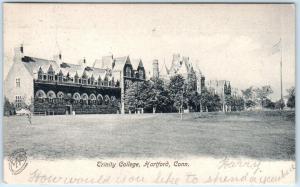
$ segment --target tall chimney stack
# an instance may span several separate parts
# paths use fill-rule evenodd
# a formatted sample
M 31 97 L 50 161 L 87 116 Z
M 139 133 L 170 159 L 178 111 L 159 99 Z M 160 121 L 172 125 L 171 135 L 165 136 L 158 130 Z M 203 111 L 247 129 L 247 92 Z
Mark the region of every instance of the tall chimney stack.
M 153 78 L 159 78 L 159 64 L 157 59 L 154 59 L 153 62 Z
M 23 55 L 24 51 L 23 44 L 21 44 L 20 49 L 20 51 Z

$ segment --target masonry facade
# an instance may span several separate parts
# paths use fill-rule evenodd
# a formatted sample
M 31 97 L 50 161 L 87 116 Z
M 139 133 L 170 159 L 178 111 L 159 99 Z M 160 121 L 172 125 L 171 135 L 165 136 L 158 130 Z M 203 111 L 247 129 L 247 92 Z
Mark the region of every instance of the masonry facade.
M 202 94 L 201 93 L 205 87 L 205 77 L 202 73 L 198 65 L 198 63 L 192 64 L 192 63 L 189 57 L 183 56 L 179 54 L 173 54 L 172 62 L 170 67 L 167 67 L 165 63 L 163 68 L 160 69 L 164 70 L 166 71 L 162 71 L 159 69 L 158 60 L 153 60 L 153 77 L 159 77 L 165 81 L 168 82 L 172 76 L 179 74 L 182 75 L 188 85 L 189 85 L 196 91 L 200 94 Z
M 48 60 L 24 55 L 24 49 L 22 45 L 21 47 L 15 49 L 15 53 L 13 65 L 8 74 L 4 84 L 4 95 L 10 102 L 15 104 L 16 108 L 22 108 L 26 106 L 30 106 L 34 113 L 47 114 L 69 114 L 71 113 L 82 114 L 115 113 L 124 112 L 123 95 L 126 88 L 126 83 L 128 80 L 133 81 L 143 81 L 146 79 L 144 66 L 141 59 L 133 60 L 132 64 L 129 56 L 114 58 L 112 55 L 104 57 L 101 59 L 96 59 L 92 66 L 87 66 L 84 58 L 77 64 L 63 62 L 61 53 L 53 58 L 53 60 Z

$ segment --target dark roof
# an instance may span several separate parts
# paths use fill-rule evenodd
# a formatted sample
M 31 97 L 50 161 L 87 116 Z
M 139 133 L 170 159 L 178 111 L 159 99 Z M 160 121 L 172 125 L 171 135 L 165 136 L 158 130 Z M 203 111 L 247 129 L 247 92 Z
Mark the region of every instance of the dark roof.
M 56 71 L 59 69 L 59 68 L 58 64 L 54 61 L 53 60 L 49 60 L 38 58 L 26 56 L 25 55 L 22 59 L 22 61 L 27 70 L 32 74 L 37 73 L 40 67 L 41 67 L 44 72 L 49 70 L 50 64 L 55 72 Z
M 46 73 L 49 69 L 55 71 L 55 73 L 63 72 L 61 73 L 64 75 L 70 74 L 69 75 L 74 77 L 77 72 L 78 76 L 82 76 L 84 72 L 85 74 L 89 76 L 94 76 L 94 78 L 98 78 L 99 76 L 103 79 L 105 77 L 106 73 L 106 69 L 96 68 L 87 66 L 87 67 L 77 64 L 73 64 L 64 62 L 59 66 L 57 62 L 53 60 L 49 60 L 38 58 L 26 56 L 22 57 L 22 61 L 26 68 L 32 75 L 37 73 L 40 69 L 41 70 Z

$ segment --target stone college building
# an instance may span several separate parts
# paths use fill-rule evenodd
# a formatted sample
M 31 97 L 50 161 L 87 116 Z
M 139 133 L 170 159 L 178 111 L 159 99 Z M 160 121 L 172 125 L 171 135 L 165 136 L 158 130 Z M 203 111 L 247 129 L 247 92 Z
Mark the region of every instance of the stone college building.
M 21 108 L 25 106 L 31 106 L 35 114 L 69 114 L 75 112 L 76 114 L 117 113 L 119 112 L 124 113 L 124 105 L 122 101 L 124 96 L 125 87 L 128 82 L 145 81 L 146 77 L 145 70 L 141 59 L 131 59 L 127 56 L 116 58 L 112 56 L 106 56 L 101 59 L 97 59 L 91 67 L 86 65 L 86 60 L 84 59 L 78 64 L 67 63 L 62 60 L 62 54 L 57 55 L 53 60 L 48 60 L 24 55 L 24 46 L 16 48 L 12 66 L 8 73 L 7 77 L 4 84 L 4 95 L 10 102 L 15 104 L 16 108 Z

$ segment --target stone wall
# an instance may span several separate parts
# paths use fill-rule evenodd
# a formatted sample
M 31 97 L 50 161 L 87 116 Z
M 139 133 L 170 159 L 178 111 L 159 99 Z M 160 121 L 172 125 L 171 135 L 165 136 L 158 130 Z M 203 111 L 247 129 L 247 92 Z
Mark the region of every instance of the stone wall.
M 63 85 L 55 83 L 41 83 L 34 81 L 34 96 L 36 96 L 36 91 L 41 90 L 46 93 L 52 91 L 57 95 L 58 92 L 62 92 L 66 95 L 70 94 L 72 97 L 75 92 L 81 94 L 85 93 L 89 95 L 92 94 L 98 95 L 99 93 L 103 96 L 115 97 L 115 100 L 109 100 L 108 102 L 102 101 L 94 101 L 90 100 L 84 101 L 82 100 L 76 101 L 71 97 L 57 98 L 52 99 L 48 98 L 39 98 L 35 97 L 34 102 L 34 114 L 60 115 L 68 113 L 70 114 L 73 110 L 77 114 L 116 114 L 120 108 L 121 88 L 111 87 L 97 87 L 81 85 Z

